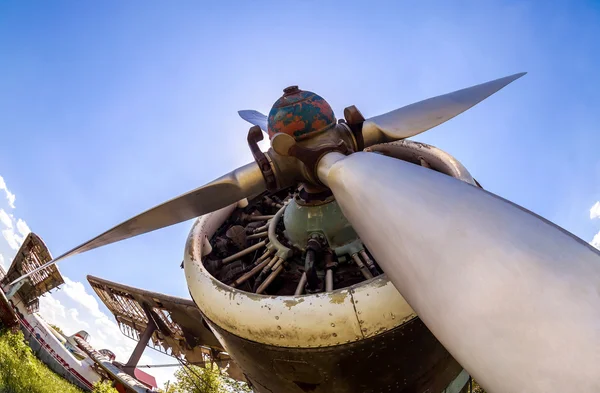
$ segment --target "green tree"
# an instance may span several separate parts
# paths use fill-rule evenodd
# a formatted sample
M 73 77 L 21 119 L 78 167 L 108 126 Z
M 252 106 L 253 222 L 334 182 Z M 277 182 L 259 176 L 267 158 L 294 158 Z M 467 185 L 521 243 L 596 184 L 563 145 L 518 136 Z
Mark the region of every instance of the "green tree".
M 168 388 L 160 390 L 161 393 L 251 393 L 252 391 L 246 383 L 234 380 L 227 375 L 226 372 L 221 372 L 217 366 L 207 364 L 205 368 L 193 365 L 178 369 L 175 373 L 175 382 L 169 384 Z

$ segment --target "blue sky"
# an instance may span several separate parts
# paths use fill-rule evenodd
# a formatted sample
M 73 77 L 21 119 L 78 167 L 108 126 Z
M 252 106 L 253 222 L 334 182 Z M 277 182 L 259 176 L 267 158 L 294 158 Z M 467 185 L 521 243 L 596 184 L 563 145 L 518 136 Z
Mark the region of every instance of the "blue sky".
M 324 96 L 340 117 L 345 106 L 355 104 L 367 118 L 422 99 L 521 71 L 529 74 L 476 107 L 445 124 L 414 139 L 435 145 L 458 157 L 484 187 L 549 219 L 589 242 L 600 229 L 600 221 L 590 209 L 600 198 L 600 94 L 600 50 L 600 2 L 594 1 L 371 1 L 362 3 L 311 0 L 284 2 L 269 1 L 208 3 L 195 1 L 3 2 L 0 6 L 0 174 L 10 192 L 16 196 L 13 209 L 6 198 L 0 206 L 10 217 L 15 234 L 19 218 L 44 239 L 55 256 L 139 212 L 207 182 L 252 159 L 245 142 L 248 126 L 235 113 L 240 109 L 256 109 L 266 114 L 285 86 L 295 84 Z M 189 296 L 180 264 L 185 240 L 191 221 L 66 260 L 59 267 L 77 289 L 92 293 L 85 279 L 86 273 L 175 295 Z M 59 292 L 53 298 L 91 324 L 95 313 Z M 0 236 L 0 251 L 7 266 L 15 250 Z

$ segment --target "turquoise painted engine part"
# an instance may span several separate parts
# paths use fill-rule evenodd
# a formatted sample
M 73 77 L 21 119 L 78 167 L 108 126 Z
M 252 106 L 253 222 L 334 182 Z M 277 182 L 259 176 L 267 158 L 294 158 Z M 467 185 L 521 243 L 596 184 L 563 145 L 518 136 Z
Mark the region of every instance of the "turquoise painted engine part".
M 336 120 L 332 109 L 328 103 L 320 96 L 310 91 L 302 91 L 296 86 L 292 86 L 284 89 L 284 95 L 275 102 L 268 116 L 268 132 L 270 139 L 277 133 L 284 133 L 292 136 L 297 140 L 301 140 L 327 130 L 336 124 Z
M 283 219 L 285 228 L 285 236 L 294 246 L 300 249 L 305 250 L 309 239 L 314 235 L 321 235 L 326 239 L 330 247 L 337 253 L 336 249 L 358 248 L 353 252 L 361 251 L 362 245 L 356 233 L 346 218 L 335 200 L 319 205 L 304 205 L 293 199 L 288 205 L 284 213 Z

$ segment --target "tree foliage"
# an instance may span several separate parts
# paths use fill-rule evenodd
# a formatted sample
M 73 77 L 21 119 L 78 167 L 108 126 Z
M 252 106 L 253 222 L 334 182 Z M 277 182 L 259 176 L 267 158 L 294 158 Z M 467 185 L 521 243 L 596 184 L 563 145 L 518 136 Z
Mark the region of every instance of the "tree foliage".
M 94 388 L 92 392 L 93 393 L 118 393 L 117 389 L 115 389 L 110 381 L 104 381 L 98 382 L 94 384 Z
M 225 372 L 220 371 L 216 364 L 211 367 L 208 363 L 206 368 L 192 365 L 178 369 L 175 373 L 176 382 L 168 384 L 168 388 L 159 391 L 163 393 L 251 393 L 252 391 L 247 384 L 230 378 Z

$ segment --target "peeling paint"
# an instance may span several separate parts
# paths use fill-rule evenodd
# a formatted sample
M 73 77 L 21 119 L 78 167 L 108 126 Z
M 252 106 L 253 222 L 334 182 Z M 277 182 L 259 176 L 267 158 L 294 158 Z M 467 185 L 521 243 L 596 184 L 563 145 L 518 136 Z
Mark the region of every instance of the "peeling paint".
M 333 304 L 340 304 L 344 303 L 349 293 L 348 291 L 341 291 L 339 292 L 332 292 L 329 296 L 329 302 Z
M 289 348 L 321 348 L 341 345 L 345 342 L 353 342 L 379 334 L 395 326 L 401 325 L 407 316 L 413 313 L 404 300 L 385 276 L 378 277 L 352 287 L 331 292 L 297 297 L 258 295 L 232 288 L 216 280 L 204 267 L 201 260 L 202 240 L 206 235 L 210 238 L 232 212 L 233 208 L 228 211 L 218 211 L 202 217 L 194 225 L 184 257 L 184 268 L 191 295 L 203 314 L 219 327 L 240 337 L 258 343 Z
M 296 298 L 292 299 L 286 300 L 283 301 L 284 305 L 290 309 L 300 303 L 304 302 L 304 298 Z

